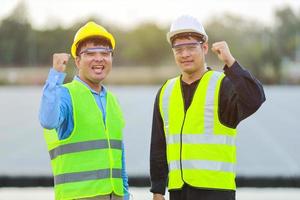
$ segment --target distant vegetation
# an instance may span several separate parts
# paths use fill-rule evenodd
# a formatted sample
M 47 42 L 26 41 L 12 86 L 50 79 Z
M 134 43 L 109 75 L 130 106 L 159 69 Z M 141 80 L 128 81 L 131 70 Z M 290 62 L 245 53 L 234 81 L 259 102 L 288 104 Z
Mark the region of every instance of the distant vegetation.
M 286 60 L 293 62 L 300 61 L 300 17 L 299 13 L 295 13 L 290 7 L 284 7 L 274 12 L 275 25 L 271 26 L 267 26 L 256 21 L 251 21 L 238 17 L 240 16 L 227 15 L 216 17 L 204 23 L 207 32 L 209 36 L 209 43 L 211 44 L 216 41 L 225 40 L 227 41 L 235 58 L 261 80 L 266 83 L 280 83 L 284 82 L 282 77 L 285 66 Z M 69 28 L 64 28 L 59 26 L 46 30 L 38 30 L 34 29 L 28 19 L 25 4 L 21 2 L 10 15 L 0 21 L 0 67 L 19 66 L 17 67 L 36 66 L 51 66 L 52 56 L 53 52 L 62 52 L 69 51 L 75 33 L 79 27 L 83 25 L 86 21 L 78 22 Z M 129 30 L 125 30 L 112 24 L 108 24 L 98 19 L 91 19 L 105 26 L 108 30 L 114 34 L 117 44 L 114 59 L 114 66 L 153 66 L 174 65 L 172 53 L 166 39 L 166 33 L 169 27 L 160 27 L 154 23 L 143 23 Z M 207 63 L 210 65 L 223 65 L 217 61 L 217 57 L 211 52 L 209 52 Z

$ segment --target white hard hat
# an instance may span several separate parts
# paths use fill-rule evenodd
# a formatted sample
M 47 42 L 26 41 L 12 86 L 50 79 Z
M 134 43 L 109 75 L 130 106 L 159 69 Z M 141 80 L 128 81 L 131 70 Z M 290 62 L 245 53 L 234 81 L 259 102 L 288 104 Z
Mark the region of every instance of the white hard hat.
M 195 18 L 191 16 L 187 15 L 182 15 L 174 21 L 173 22 L 171 25 L 170 30 L 167 34 L 167 40 L 171 45 L 171 38 L 176 35 L 182 33 L 194 33 L 199 34 L 203 36 L 204 42 L 206 42 L 208 41 L 208 37 L 201 23 Z

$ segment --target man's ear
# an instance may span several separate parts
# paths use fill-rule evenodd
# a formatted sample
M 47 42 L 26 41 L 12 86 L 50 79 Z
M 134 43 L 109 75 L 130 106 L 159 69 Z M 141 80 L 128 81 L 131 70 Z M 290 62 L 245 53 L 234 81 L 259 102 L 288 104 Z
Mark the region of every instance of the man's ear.
M 205 56 L 208 52 L 208 47 L 209 49 L 208 44 L 207 42 L 206 42 L 202 44 L 202 46 Z
M 76 56 L 75 61 L 76 67 L 79 69 L 81 58 L 80 56 Z

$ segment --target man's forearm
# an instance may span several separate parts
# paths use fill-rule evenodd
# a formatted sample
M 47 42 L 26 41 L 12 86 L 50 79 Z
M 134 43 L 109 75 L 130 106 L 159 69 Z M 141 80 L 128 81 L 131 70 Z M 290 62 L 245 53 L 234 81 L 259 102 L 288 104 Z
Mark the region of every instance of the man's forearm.
M 263 88 L 259 81 L 254 77 L 246 70 L 242 67 L 240 66 L 238 62 L 235 62 L 231 68 L 226 68 L 225 71 L 226 76 L 229 78 L 234 87 L 239 100 L 242 104 L 247 106 L 249 108 L 256 110 L 265 100 L 265 96 Z
M 124 194 L 124 200 L 129 200 L 129 193 L 128 178 L 126 171 L 126 167 L 125 163 L 126 165 L 125 158 L 125 153 L 124 142 L 122 142 L 122 178 L 123 182 Z
M 152 128 L 151 142 L 150 153 L 150 166 L 151 186 L 151 190 L 150 190 L 152 193 L 165 194 L 166 185 L 168 174 L 168 169 L 166 153 L 166 142 L 164 130 L 163 126 L 163 122 L 159 109 L 159 98 L 160 90 L 159 90 L 156 97 L 154 105 L 153 115 Z
M 51 69 L 49 73 L 48 78 L 44 87 L 40 106 L 39 115 L 40 124 L 45 128 L 49 129 L 53 129 L 58 127 L 60 119 L 60 98 L 58 90 L 59 89 L 58 87 L 62 84 L 66 74 L 58 72 L 53 69 Z

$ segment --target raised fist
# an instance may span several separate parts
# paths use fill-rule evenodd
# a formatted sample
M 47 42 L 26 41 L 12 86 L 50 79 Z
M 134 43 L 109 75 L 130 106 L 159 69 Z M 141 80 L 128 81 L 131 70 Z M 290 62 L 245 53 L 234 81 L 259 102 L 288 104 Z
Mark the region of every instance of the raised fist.
M 70 57 L 70 54 L 64 53 L 56 53 L 54 54 L 53 55 L 53 67 L 56 71 L 63 72 L 65 71 L 66 67 L 66 65 Z
M 235 61 L 234 57 L 231 54 L 228 46 L 226 42 L 224 41 L 220 41 L 222 42 L 217 42 L 212 44 L 212 50 L 214 53 L 218 55 L 219 60 L 223 61 L 228 67 L 231 67 Z

